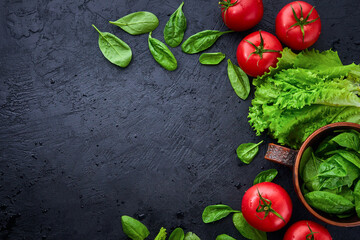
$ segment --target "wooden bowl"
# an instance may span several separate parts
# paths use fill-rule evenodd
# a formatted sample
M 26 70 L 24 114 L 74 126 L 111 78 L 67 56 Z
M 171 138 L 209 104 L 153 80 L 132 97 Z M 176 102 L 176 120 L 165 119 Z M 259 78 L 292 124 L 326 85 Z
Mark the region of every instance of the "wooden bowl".
M 303 154 L 306 149 L 310 146 L 315 149 L 321 141 L 335 130 L 346 129 L 353 129 L 360 132 L 360 125 L 355 123 L 343 122 L 338 122 L 327 125 L 317 130 L 309 136 L 301 146 L 299 151 L 294 150 L 277 145 L 273 144 L 269 144 L 268 150 L 265 157 L 268 160 L 285 165 L 292 167 L 293 171 L 293 181 L 296 192 L 299 198 L 302 203 L 311 214 L 320 220 L 324 222 L 335 226 L 344 227 L 351 227 L 360 226 L 360 219 L 355 213 L 353 216 L 346 218 L 339 218 L 323 212 L 312 208 L 306 201 L 301 191 L 301 183 L 302 181 L 299 176 L 299 168 L 301 159 Z

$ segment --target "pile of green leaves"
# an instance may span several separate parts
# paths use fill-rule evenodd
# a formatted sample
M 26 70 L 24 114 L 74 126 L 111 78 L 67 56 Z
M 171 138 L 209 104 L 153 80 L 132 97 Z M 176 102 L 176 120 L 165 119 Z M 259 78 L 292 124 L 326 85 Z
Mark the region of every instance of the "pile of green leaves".
M 270 68 L 270 71 L 262 76 L 254 79 L 253 83 L 256 87 L 255 96 L 252 101 L 252 105 L 249 110 L 249 123 L 256 130 L 257 136 L 267 130 L 272 137 L 278 140 L 279 144 L 285 144 L 293 148 L 297 149 L 308 136 L 317 129 L 327 124 L 335 122 L 351 122 L 360 123 L 360 99 L 358 95 L 360 88 L 359 84 L 360 80 L 360 67 L 354 63 L 349 65 L 343 65 L 337 53 L 330 50 L 321 52 L 314 50 L 307 50 L 303 51 L 298 54 L 293 53 L 290 49 L 284 48 L 276 68 Z
M 314 151 L 311 147 L 307 148 L 303 155 L 300 163 L 299 174 L 303 181 L 302 191 L 306 200 L 310 206 L 327 213 L 335 215 L 341 218 L 348 217 L 356 213 L 360 218 L 360 133 L 354 130 L 338 131 L 324 139 Z

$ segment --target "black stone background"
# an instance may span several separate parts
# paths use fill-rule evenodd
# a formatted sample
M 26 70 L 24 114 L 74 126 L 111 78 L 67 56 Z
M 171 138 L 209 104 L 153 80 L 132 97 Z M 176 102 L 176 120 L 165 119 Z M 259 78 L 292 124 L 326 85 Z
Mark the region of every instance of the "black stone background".
M 217 66 L 204 66 L 198 63 L 199 54 L 186 56 L 179 47 L 172 50 L 178 61 L 178 69 L 173 72 L 166 71 L 155 62 L 148 50 L 147 35 L 132 36 L 107 22 L 133 12 L 143 10 L 151 11 L 159 17 L 160 24 L 152 36 L 163 41 L 163 29 L 170 15 L 182 1 L 142 0 L 119 0 L 115 1 L 93 0 L 82 1 L 60 0 L 2 0 L 0 4 L 0 121 L 0 237 L 4 239 L 127 239 L 122 231 L 120 217 L 125 214 L 141 219 L 151 232 L 149 239 L 153 239 L 162 225 L 170 231 L 179 226 L 196 233 L 201 239 L 210 240 L 225 232 L 238 239 L 243 239 L 233 226 L 230 217 L 214 224 L 202 224 L 201 213 L 207 205 L 225 203 L 239 210 L 243 194 L 260 171 L 271 168 L 279 169 L 279 174 L 275 181 L 290 193 L 294 206 L 291 223 L 303 219 L 315 220 L 300 203 L 294 192 L 290 169 L 263 160 L 267 144 L 274 141 L 264 135 L 257 137 L 247 122 L 248 107 L 253 96 L 253 90 L 248 100 L 242 101 L 235 94 L 227 78 L 226 61 Z M 316 6 L 322 21 L 322 34 L 314 47 L 320 50 L 334 49 L 339 51 L 340 58 L 347 64 L 354 62 L 359 64 L 360 48 L 360 1 L 322 1 L 308 1 Z M 188 22 L 185 38 L 197 32 L 207 29 L 228 30 L 222 21 L 217 1 L 200 0 L 186 1 L 183 8 Z M 208 52 L 221 51 L 235 63 L 237 45 L 244 36 L 259 29 L 273 33 L 276 14 L 288 1 L 276 1 L 264 0 L 265 13 L 259 25 L 249 31 L 223 35 Z M 127 68 L 123 69 L 111 64 L 102 55 L 98 47 L 98 34 L 90 25 L 95 24 L 100 30 L 112 32 L 129 44 L 133 51 L 133 60 Z M 254 161 L 248 166 L 238 162 L 235 151 L 238 144 L 257 141 L 266 140 Z M 340 228 L 326 225 L 334 239 L 359 239 L 360 228 Z M 269 239 L 281 239 L 286 229 L 267 234 Z

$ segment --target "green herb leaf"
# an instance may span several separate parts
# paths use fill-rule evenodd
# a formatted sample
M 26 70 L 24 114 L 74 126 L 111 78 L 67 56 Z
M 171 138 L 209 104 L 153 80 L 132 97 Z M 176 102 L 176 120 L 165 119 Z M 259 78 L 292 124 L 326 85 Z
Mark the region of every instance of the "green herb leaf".
M 338 135 L 331 139 L 331 141 L 336 142 L 339 146 L 343 147 L 357 151 L 359 151 L 360 147 L 360 140 L 357 134 L 353 132 L 345 132 Z
M 91 25 L 99 32 L 99 37 L 98 41 L 99 47 L 105 58 L 107 59 L 112 63 L 118 66 L 123 67 L 124 67 L 128 66 L 132 58 L 132 52 L 130 47 L 123 41 L 114 35 L 110 33 L 106 32 L 102 32 L 97 29 L 95 25 Z
M 214 222 L 226 217 L 227 216 L 231 213 L 240 212 L 236 210 L 234 210 L 229 206 L 221 204 L 217 204 L 219 205 L 211 205 L 206 207 L 203 212 L 202 217 L 204 223 L 209 223 Z
M 313 207 L 320 210 L 328 213 L 337 214 L 341 214 L 346 213 L 350 211 L 354 208 L 354 204 L 352 202 L 345 198 L 339 195 L 333 193 L 322 191 L 314 191 L 306 194 L 304 196 L 308 204 Z
M 267 240 L 267 237 L 266 232 L 261 231 L 254 228 L 246 221 L 241 212 L 237 213 L 236 212 L 233 216 L 233 223 L 235 227 L 241 234 L 243 236 L 248 239 L 255 240 Z
M 270 182 L 277 176 L 278 172 L 276 169 L 271 169 L 260 172 L 256 177 L 255 177 L 253 185 L 263 182 Z
M 135 12 L 127 15 L 121 18 L 116 21 L 110 21 L 110 23 L 115 25 L 121 28 L 128 33 L 132 35 L 137 35 L 146 33 L 151 32 L 156 29 L 159 24 L 159 20 L 158 19 L 153 13 L 145 11 L 138 11 L 140 12 Z
M 260 143 L 244 143 L 240 145 L 239 146 L 236 151 L 239 159 L 246 164 L 252 163 L 251 162 L 257 154 L 259 150 L 259 147 L 258 147 L 263 141 L 258 142 Z
M 239 67 L 233 64 L 232 63 L 230 59 L 228 59 L 228 67 L 227 69 L 230 82 L 235 92 L 241 99 L 246 100 L 250 92 L 250 86 L 249 79 L 245 72 Z
M 220 234 L 222 235 L 218 235 L 216 238 L 216 240 L 236 240 L 236 239 L 226 234 Z
M 122 225 L 123 231 L 130 239 L 135 240 L 142 240 L 146 238 L 149 234 L 149 232 L 146 226 L 139 221 L 131 217 L 124 215 L 121 218 Z
M 165 41 L 169 46 L 173 47 L 177 47 L 182 42 L 187 25 L 186 20 L 186 18 L 182 10 L 182 8 L 184 4 L 184 2 L 182 2 L 180 6 L 178 8 L 170 17 L 170 18 L 166 24 L 164 30 L 164 37 Z
M 191 232 L 187 232 L 185 236 L 184 240 L 201 240 L 196 234 Z
M 184 232 L 182 228 L 176 228 L 170 235 L 168 239 L 169 240 L 184 240 Z
M 217 53 L 203 53 L 199 58 L 199 62 L 204 65 L 216 65 L 220 63 L 221 61 L 225 59 L 225 54 L 224 54 L 220 52 L 215 52 Z
M 189 37 L 182 45 L 182 51 L 186 53 L 191 54 L 197 53 L 205 50 L 212 46 L 216 41 L 218 38 L 224 34 L 232 32 L 234 31 L 230 31 L 222 32 L 215 30 L 206 30 L 197 33 Z
M 166 240 L 166 234 L 167 236 L 166 229 L 162 227 L 161 228 L 158 234 L 155 238 L 154 240 Z
M 177 61 L 173 54 L 172 53 L 165 44 L 160 41 L 156 39 L 151 37 L 151 33 L 150 31 L 148 40 L 149 48 L 149 49 L 155 60 L 164 68 L 170 71 L 176 70 L 177 66 Z

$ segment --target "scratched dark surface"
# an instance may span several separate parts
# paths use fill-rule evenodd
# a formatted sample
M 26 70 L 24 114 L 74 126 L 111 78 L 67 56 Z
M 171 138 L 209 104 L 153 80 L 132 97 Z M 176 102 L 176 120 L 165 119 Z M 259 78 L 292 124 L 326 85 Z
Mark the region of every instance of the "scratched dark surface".
M 166 71 L 155 62 L 148 50 L 147 35 L 132 36 L 107 22 L 133 12 L 143 10 L 151 11 L 159 17 L 160 24 L 152 36 L 163 41 L 163 27 L 171 14 L 182 1 L 142 0 L 105 1 L 101 0 L 74 1 L 66 0 L 1 0 L 0 7 L 0 189 L 0 239 L 127 239 L 121 228 L 121 215 L 129 215 L 140 219 L 151 231 L 149 239 L 153 239 L 162 225 L 170 231 L 179 225 L 186 231 L 193 231 L 203 240 L 215 239 L 218 234 L 226 233 L 238 239 L 244 239 L 233 226 L 230 218 L 208 225 L 202 223 L 201 216 L 204 206 L 223 202 L 239 210 L 243 193 L 250 186 L 257 173 L 264 169 L 275 168 L 280 172 L 275 182 L 282 185 L 291 195 L 294 205 L 291 223 L 301 219 L 315 220 L 300 203 L 294 192 L 289 169 L 264 160 L 266 148 L 264 143 L 255 159 L 248 167 L 237 160 L 235 150 L 239 143 L 264 141 L 268 143 L 273 141 L 265 136 L 256 137 L 246 120 L 251 97 L 245 101 L 240 100 L 233 91 L 227 78 L 226 61 L 217 66 L 203 66 L 198 63 L 199 54 L 186 56 L 179 47 L 172 50 L 178 61 L 178 69 L 173 72 Z M 316 6 L 322 21 L 322 34 L 314 47 L 320 50 L 336 49 L 344 63 L 359 63 L 360 49 L 360 1 L 319 1 L 308 1 Z M 226 30 L 216 1 L 186 1 L 183 9 L 189 23 L 185 37 L 206 29 Z M 276 1 L 264 0 L 265 12 L 261 23 L 247 32 L 223 35 L 209 51 L 223 51 L 234 63 L 237 45 L 245 35 L 260 28 L 274 34 L 274 23 L 277 12 L 289 1 Z M 95 24 L 100 30 L 112 32 L 129 44 L 133 51 L 133 60 L 127 68 L 122 69 L 108 62 L 102 55 L 98 47 L 98 34 L 90 25 Z M 342 228 L 326 225 L 334 239 L 358 239 L 360 228 L 346 228 L 346 238 Z M 286 229 L 268 235 L 268 239 L 281 239 Z

